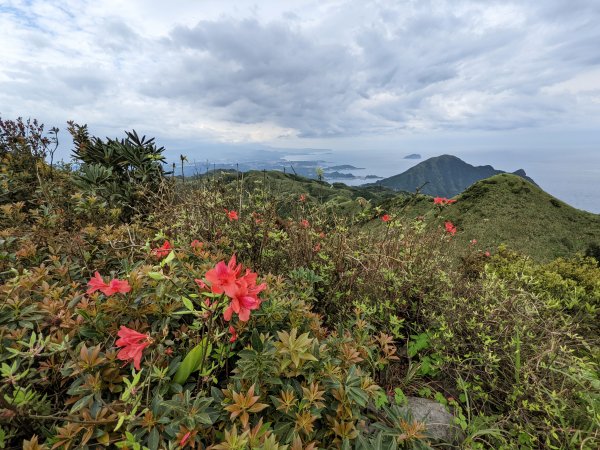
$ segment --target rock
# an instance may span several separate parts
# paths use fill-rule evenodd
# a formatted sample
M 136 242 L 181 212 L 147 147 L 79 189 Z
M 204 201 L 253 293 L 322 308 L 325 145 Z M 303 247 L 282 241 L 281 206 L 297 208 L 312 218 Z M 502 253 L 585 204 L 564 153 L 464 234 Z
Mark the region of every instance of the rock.
M 454 422 L 454 416 L 448 412 L 444 406 L 435 401 L 417 397 L 407 397 L 407 405 L 401 408 L 414 420 L 424 423 L 426 426 L 426 433 L 428 437 L 434 440 L 450 443 L 459 443 L 462 439 L 462 433 L 460 429 Z

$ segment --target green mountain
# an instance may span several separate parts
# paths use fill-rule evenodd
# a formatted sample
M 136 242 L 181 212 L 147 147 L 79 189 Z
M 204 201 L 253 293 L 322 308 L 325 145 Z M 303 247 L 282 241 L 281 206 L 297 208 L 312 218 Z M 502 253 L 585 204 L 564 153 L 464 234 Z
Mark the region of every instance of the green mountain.
M 459 230 L 455 240 L 458 245 L 466 246 L 471 239 L 477 239 L 479 247 L 492 249 L 502 244 L 543 261 L 572 254 L 578 251 L 584 252 L 594 244 L 600 244 L 600 216 L 574 208 L 548 194 L 538 187 L 518 176 L 511 174 L 500 174 L 484 180 L 478 181 L 456 198 L 457 202 L 442 211 L 443 220 L 452 220 Z
M 376 182 L 375 184 L 387 187 L 397 191 L 404 191 L 413 192 L 418 188 L 423 186 L 420 192 L 433 196 L 452 197 L 460 193 L 477 181 L 505 172 L 494 169 L 491 165 L 481 166 L 473 166 L 452 155 L 443 155 L 438 157 L 430 158 L 422 162 L 402 173 Z M 534 181 L 527 177 L 524 171 L 520 168 L 515 174 L 526 179 L 535 185 Z

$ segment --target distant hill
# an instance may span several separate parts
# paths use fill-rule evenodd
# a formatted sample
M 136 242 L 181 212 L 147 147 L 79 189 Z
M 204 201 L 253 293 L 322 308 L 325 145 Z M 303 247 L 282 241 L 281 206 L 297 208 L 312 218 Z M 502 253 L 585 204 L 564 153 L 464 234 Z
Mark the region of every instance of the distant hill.
M 477 239 L 479 247 L 492 249 L 502 244 L 540 260 L 548 260 L 588 249 L 591 244 L 600 244 L 600 215 L 590 213 L 576 209 L 550 195 L 535 185 L 513 174 L 501 174 L 477 182 L 457 197 L 457 202 L 443 210 L 444 219 L 451 220 L 458 228 L 459 232 L 456 236 L 457 243 L 465 248 L 471 239 Z
M 191 182 L 202 183 L 209 179 L 214 180 L 218 184 L 238 186 L 240 183 L 245 191 L 266 191 L 269 195 L 286 196 L 291 200 L 286 206 L 290 207 L 296 203 L 301 194 L 307 195 L 309 199 L 325 203 L 332 207 L 337 213 L 344 214 L 358 213 L 363 209 L 357 200 L 362 199 L 370 201 L 372 205 L 377 205 L 384 201 L 401 196 L 396 192 L 383 186 L 374 184 L 359 187 L 349 186 L 343 183 L 321 181 L 275 170 L 269 171 L 260 171 L 250 170 L 242 174 L 232 170 L 219 170 L 187 179 Z M 287 212 L 282 210 L 281 215 Z
M 442 156 L 430 158 L 418 164 L 402 173 L 376 182 L 376 184 L 390 188 L 397 191 L 403 191 L 414 192 L 416 188 L 426 184 L 421 190 L 422 193 L 437 196 L 452 197 L 460 193 L 477 181 L 505 172 L 494 169 L 491 165 L 481 166 L 473 166 L 452 155 L 442 155 Z M 535 184 L 533 180 L 528 177 L 522 169 L 513 173 Z

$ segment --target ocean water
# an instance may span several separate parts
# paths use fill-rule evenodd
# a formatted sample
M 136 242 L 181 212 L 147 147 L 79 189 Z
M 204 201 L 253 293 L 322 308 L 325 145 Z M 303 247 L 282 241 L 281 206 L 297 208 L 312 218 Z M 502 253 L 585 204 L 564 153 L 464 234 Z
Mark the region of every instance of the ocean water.
M 573 150 L 527 151 L 486 150 L 464 152 L 456 151 L 448 152 L 473 165 L 491 165 L 496 169 L 511 172 L 522 169 L 546 192 L 576 208 L 600 215 L 600 152 L 586 152 Z M 370 149 L 366 150 L 339 151 L 333 150 L 325 153 L 311 154 L 295 154 L 286 156 L 290 161 L 299 160 L 322 159 L 333 165 L 348 164 L 365 169 L 362 170 L 342 170 L 358 176 L 373 175 L 387 177 L 401 173 L 430 157 L 438 156 L 444 153 L 420 152 L 421 160 L 404 159 L 405 153 L 395 153 Z M 373 180 L 351 179 L 347 180 L 337 180 L 353 186 L 375 181 Z

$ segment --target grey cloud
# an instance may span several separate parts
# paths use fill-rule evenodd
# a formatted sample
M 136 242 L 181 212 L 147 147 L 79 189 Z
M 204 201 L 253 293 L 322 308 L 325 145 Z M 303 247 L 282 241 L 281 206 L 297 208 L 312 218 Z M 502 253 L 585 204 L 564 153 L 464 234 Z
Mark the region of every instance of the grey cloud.
M 283 23 L 262 25 L 254 20 L 235 21 L 223 20 L 218 22 L 202 22 L 193 28 L 178 28 L 174 30 L 164 48 L 168 52 L 166 74 L 160 75 L 163 80 L 157 88 L 153 78 L 141 89 L 145 95 L 184 99 L 214 108 L 220 117 L 236 122 L 245 123 L 271 121 L 285 127 L 292 127 L 307 135 L 331 133 L 331 128 L 337 129 L 338 125 L 323 120 L 322 112 L 334 107 L 346 107 L 349 103 L 349 98 L 358 96 L 352 88 L 351 79 L 354 63 L 347 49 L 341 45 L 318 45 L 311 39 Z M 180 56 L 183 50 L 186 56 Z
M 325 16 L 307 19 L 301 9 L 284 13 L 277 19 L 227 17 L 168 28 L 162 38 L 139 32 L 134 22 L 114 14 L 84 23 L 86 28 L 76 30 L 82 46 L 64 49 L 28 21 L 22 35 L 31 38 L 30 52 L 47 54 L 43 65 L 31 61 L 1 68 L 0 99 L 8 104 L 23 99 L 68 107 L 82 105 L 105 107 L 104 117 L 134 117 L 137 123 L 154 123 L 152 105 L 162 105 L 161 111 L 175 110 L 167 119 L 170 124 L 190 119 L 174 115 L 192 111 L 199 116 L 240 126 L 267 123 L 295 131 L 299 137 L 351 136 L 391 132 L 417 126 L 447 130 L 504 130 L 572 121 L 577 113 L 598 111 L 598 106 L 584 97 L 545 89 L 576 77 L 581 71 L 600 66 L 600 2 L 581 0 L 478 1 L 474 0 L 388 2 L 353 0 L 331 6 Z M 70 56 L 74 63 L 54 62 L 52 51 Z M 115 100 L 95 100 L 104 96 Z

